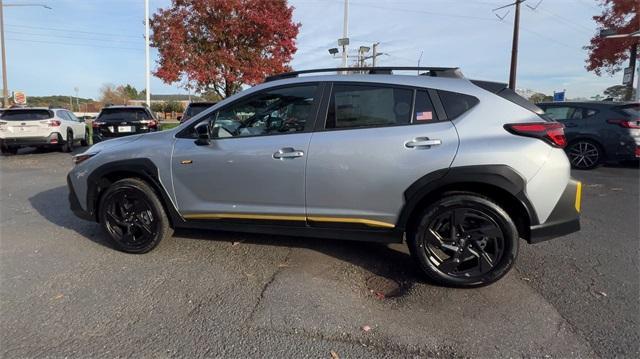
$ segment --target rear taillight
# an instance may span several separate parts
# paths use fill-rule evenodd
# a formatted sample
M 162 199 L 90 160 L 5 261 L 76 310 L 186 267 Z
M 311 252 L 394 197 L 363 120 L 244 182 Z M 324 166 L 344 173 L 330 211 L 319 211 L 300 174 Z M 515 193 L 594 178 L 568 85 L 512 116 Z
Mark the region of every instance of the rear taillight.
M 157 125 L 157 121 L 155 120 L 150 120 L 148 124 L 148 127 L 156 127 Z
M 634 129 L 640 129 L 640 120 L 617 119 L 610 119 L 606 121 L 608 122 L 606 123 L 619 125 L 620 127 Z
M 533 123 L 522 123 L 508 124 L 504 125 L 504 128 L 511 133 L 517 135 L 542 139 L 553 146 L 563 148 L 566 146 L 567 142 L 564 133 L 564 127 L 561 123 L 555 122 L 537 122 Z
M 47 122 L 49 127 L 57 127 L 61 125 L 61 121 L 57 120 L 48 120 Z
M 97 128 L 102 125 L 106 124 L 106 122 L 97 121 L 93 121 L 92 123 L 92 127 L 95 128 Z
M 636 146 L 635 151 L 635 156 L 636 158 L 640 158 L 640 146 Z

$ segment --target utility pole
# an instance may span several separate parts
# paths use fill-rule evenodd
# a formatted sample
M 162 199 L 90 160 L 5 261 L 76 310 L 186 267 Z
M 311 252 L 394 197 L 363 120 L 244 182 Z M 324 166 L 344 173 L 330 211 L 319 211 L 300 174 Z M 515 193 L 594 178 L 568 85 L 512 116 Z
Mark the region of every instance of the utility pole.
M 513 3 L 506 5 L 493 9 L 494 11 L 512 6 L 515 6 L 515 11 L 514 24 L 512 45 L 511 62 L 510 66 L 509 85 L 509 89 L 516 90 L 517 59 L 518 53 L 519 29 L 520 25 L 520 4 L 527 0 L 516 0 Z
M 52 8 L 46 5 L 42 4 L 3 4 L 3 0 L 0 0 L 0 32 L 1 50 L 2 66 L 3 88 L 3 107 L 8 107 L 8 91 L 7 76 L 6 53 L 5 46 L 4 29 L 3 8 L 6 6 L 12 6 L 29 7 L 33 6 L 40 7 L 51 10 Z
M 630 50 L 629 66 L 630 70 L 630 78 L 628 83 L 626 87 L 625 101 L 629 101 L 633 100 L 634 77 L 636 70 L 636 65 L 637 49 L 638 45 L 634 43 L 631 47 Z M 640 92 L 640 88 L 636 89 L 636 94 L 635 98 L 637 102 L 638 97 L 637 92 Z
M 149 109 L 151 105 L 150 94 L 150 57 L 149 52 L 150 42 L 149 19 L 149 0 L 145 0 L 145 72 L 146 94 L 146 104 Z
M 348 36 L 348 0 L 344 0 L 344 7 L 343 30 L 343 36 L 341 40 L 342 44 L 342 67 L 345 68 L 349 65 L 347 64 L 348 58 L 348 43 L 349 45 Z
M 516 0 L 515 5 L 515 13 L 513 34 L 512 47 L 511 61 L 509 83 L 509 88 L 515 91 L 516 87 L 517 62 L 518 50 L 519 33 L 520 17 L 520 4 L 525 0 Z
M 372 45 L 372 53 L 373 51 L 372 58 L 372 67 L 376 67 L 377 48 L 377 47 L 379 44 L 379 42 L 377 42 Z
M 5 46 L 4 30 L 3 9 L 4 5 L 2 0 L 0 0 L 0 41 L 2 42 L 1 47 L 2 66 L 3 88 L 3 107 L 8 107 L 8 94 L 7 73 L 7 68 Z

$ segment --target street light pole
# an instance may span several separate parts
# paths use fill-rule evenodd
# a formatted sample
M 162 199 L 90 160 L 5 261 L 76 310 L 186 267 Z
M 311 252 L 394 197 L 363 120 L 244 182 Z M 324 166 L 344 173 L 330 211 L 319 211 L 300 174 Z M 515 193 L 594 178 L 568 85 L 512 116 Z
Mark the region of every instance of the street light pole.
M 344 0 L 344 8 L 343 31 L 343 39 L 347 39 L 348 37 L 348 0 Z M 347 67 L 348 43 L 349 42 L 343 41 L 342 48 L 342 67 L 345 68 Z
M 146 94 L 146 104 L 149 109 L 151 104 L 150 97 L 150 57 L 149 52 L 150 42 L 149 35 L 150 37 L 149 24 L 149 0 L 145 0 L 145 72 Z

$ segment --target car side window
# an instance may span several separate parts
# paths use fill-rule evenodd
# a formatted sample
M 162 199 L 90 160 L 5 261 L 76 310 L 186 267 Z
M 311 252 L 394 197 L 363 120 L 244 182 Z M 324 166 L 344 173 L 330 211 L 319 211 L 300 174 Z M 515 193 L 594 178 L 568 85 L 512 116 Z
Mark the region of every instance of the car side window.
M 58 110 L 60 111 L 57 111 L 57 116 L 65 120 L 70 121 L 71 121 L 70 117 L 67 115 L 66 111 L 62 110 Z
M 375 85 L 334 84 L 331 97 L 325 127 L 329 129 L 340 129 L 369 127 L 388 126 L 408 124 L 411 119 L 411 115 L 413 95 L 414 90 Z
M 300 132 L 304 131 L 307 123 L 312 121 L 315 115 L 313 108 L 318 85 L 309 85 L 293 86 L 264 91 L 250 96 L 226 107 L 208 117 L 212 123 L 211 132 L 211 138 L 220 138 L 258 136 Z
M 549 107 L 545 110 L 545 114 L 549 117 L 554 120 L 579 120 L 583 118 L 583 112 L 581 108 L 572 107 L 568 106 L 553 106 Z
M 479 100 L 475 97 L 469 95 L 458 93 L 440 90 L 438 90 L 438 95 L 441 101 L 448 118 L 448 120 L 452 120 L 458 117 L 468 111 L 472 108 L 479 103 Z
M 416 91 L 414 110 L 413 118 L 412 120 L 414 124 L 421 124 L 439 121 L 437 116 L 431 99 L 427 91 L 421 90 Z

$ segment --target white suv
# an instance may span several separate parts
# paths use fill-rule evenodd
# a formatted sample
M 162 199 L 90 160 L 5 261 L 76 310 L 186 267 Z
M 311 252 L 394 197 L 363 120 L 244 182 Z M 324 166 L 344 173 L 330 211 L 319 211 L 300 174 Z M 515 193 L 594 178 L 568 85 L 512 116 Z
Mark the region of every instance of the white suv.
M 77 117 L 71 112 L 65 109 L 33 108 L 14 108 L 5 110 L 0 116 L 0 149 L 3 154 L 14 154 L 22 147 L 52 147 L 59 148 L 66 152 L 72 152 L 75 143 L 79 143 L 83 146 L 88 145 L 89 134 L 85 122 Z

